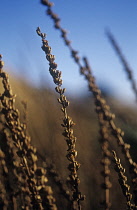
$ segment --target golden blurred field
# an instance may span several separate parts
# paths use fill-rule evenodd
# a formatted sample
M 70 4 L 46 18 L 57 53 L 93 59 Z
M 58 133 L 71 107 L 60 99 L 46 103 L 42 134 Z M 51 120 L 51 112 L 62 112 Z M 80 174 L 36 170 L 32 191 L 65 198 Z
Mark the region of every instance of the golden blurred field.
M 13 91 L 17 95 L 16 100 L 17 101 L 16 106 L 19 108 L 22 121 L 23 121 L 23 113 L 24 111 L 22 103 L 23 100 L 27 102 L 27 122 L 28 132 L 32 139 L 32 144 L 36 147 L 39 154 L 50 162 L 50 161 L 55 165 L 56 169 L 64 183 L 68 174 L 67 166 L 68 162 L 65 156 L 67 148 L 66 143 L 62 134 L 63 130 L 61 126 L 63 117 L 60 111 L 60 106 L 57 101 L 57 94 L 48 88 L 38 89 L 29 85 L 25 82 L 15 78 L 11 78 L 10 81 Z M 101 209 L 100 201 L 103 201 L 103 191 L 100 185 L 104 181 L 101 175 L 102 167 L 100 163 L 102 156 L 99 140 L 100 137 L 97 116 L 95 112 L 95 107 L 93 102 L 92 93 L 91 96 L 84 97 L 80 99 L 68 99 L 72 102 L 69 107 L 69 113 L 76 124 L 74 128 L 74 131 L 77 138 L 77 142 L 76 146 L 78 153 L 78 161 L 82 164 L 79 170 L 79 174 L 81 182 L 80 186 L 82 192 L 86 195 L 86 199 L 83 203 L 83 209 Z M 131 151 L 136 161 L 137 133 L 136 129 L 137 125 L 137 111 L 130 108 L 113 98 L 106 96 L 106 99 L 112 110 L 116 115 L 116 120 L 117 126 L 121 127 L 125 133 L 124 141 L 131 144 L 132 148 Z M 111 191 L 112 201 L 112 209 L 126 209 L 126 200 L 122 194 L 121 188 L 118 183 L 118 176 L 114 169 L 114 163 L 111 166 L 111 177 L 112 187 Z M 48 178 L 56 198 L 58 207 L 60 209 L 67 209 L 66 202 L 63 197 L 58 191 L 55 183 L 51 176 L 48 173 Z M 111 145 L 118 153 L 119 157 L 123 158 L 120 149 L 117 149 L 117 144 L 113 141 Z M 127 165 L 123 159 L 123 161 L 124 167 Z M 39 156 L 40 161 L 41 163 L 41 158 Z

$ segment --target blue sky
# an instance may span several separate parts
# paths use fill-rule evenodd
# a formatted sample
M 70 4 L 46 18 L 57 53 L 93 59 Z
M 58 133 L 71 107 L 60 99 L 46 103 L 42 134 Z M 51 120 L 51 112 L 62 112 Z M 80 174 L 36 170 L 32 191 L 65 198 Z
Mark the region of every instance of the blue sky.
M 128 1 L 130 0 L 86 0 L 82 1 L 76 0 L 59 0 L 61 1 L 54 0 L 55 5 L 52 10 L 61 17 L 61 26 L 69 31 L 68 37 L 72 42 L 73 48 L 79 51 L 79 56 L 87 56 L 98 84 L 103 85 L 109 90 L 113 92 L 114 95 L 123 100 L 131 103 L 134 102 L 135 98 L 129 82 L 117 55 L 112 48 L 105 34 L 105 28 L 109 28 L 114 35 L 134 74 L 136 80 L 137 82 L 137 0 Z M 22 1 L 14 0 L 2 0 L 0 5 L 1 9 L 0 18 L 1 22 L 0 45 L 0 53 L 3 54 L 3 59 L 5 62 L 5 67 L 10 70 L 11 74 L 13 72 L 27 78 L 32 84 L 39 85 L 41 81 L 53 87 L 52 79 L 48 72 L 48 63 L 45 59 L 45 55 L 41 49 L 41 41 L 35 31 L 37 26 L 40 26 L 43 32 L 47 33 L 47 38 L 52 49 L 52 53 L 56 56 L 56 61 L 58 64 L 58 69 L 62 71 L 63 82 L 64 80 L 63 86 L 67 88 L 67 92 L 74 96 L 83 94 L 88 91 L 86 80 L 79 74 L 77 66 L 70 57 L 70 53 L 60 37 L 60 33 L 53 28 L 53 21 L 45 14 L 46 7 L 40 4 L 40 0 L 26 0 Z

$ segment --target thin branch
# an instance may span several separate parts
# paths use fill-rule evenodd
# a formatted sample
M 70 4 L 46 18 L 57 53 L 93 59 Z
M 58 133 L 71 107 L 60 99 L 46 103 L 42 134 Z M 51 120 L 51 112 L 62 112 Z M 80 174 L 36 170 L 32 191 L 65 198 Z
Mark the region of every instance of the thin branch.
M 120 59 L 122 64 L 123 64 L 124 68 L 129 80 L 131 83 L 132 88 L 135 95 L 136 101 L 137 103 L 137 84 L 134 77 L 133 72 L 133 71 L 129 66 L 129 65 L 126 60 L 119 46 L 111 32 L 108 30 L 107 29 L 106 34 L 112 46 L 116 52 Z

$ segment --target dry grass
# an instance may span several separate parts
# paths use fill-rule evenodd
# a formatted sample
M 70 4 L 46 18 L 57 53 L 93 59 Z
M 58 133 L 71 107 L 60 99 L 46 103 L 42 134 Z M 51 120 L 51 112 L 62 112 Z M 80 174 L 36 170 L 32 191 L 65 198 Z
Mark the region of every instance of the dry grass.
M 3 70 L 4 64 L 0 55 L 0 76 L 1 80 L 0 111 L 0 209 L 15 209 L 50 209 L 54 210 L 59 209 L 71 209 L 76 210 L 87 209 L 137 209 L 137 188 L 137 160 L 136 155 L 137 135 L 136 131 L 137 121 L 137 114 L 135 110 L 126 107 L 115 100 L 107 97 L 105 98 L 97 85 L 91 69 L 88 62 L 87 58 L 83 58 L 84 65 L 82 65 L 77 51 L 73 49 L 65 31 L 60 25 L 60 18 L 52 10 L 52 3 L 46 0 L 41 3 L 47 6 L 47 14 L 53 19 L 55 28 L 59 29 L 65 43 L 68 47 L 74 60 L 79 67 L 80 72 L 87 81 L 89 89 L 93 94 L 91 98 L 86 97 L 80 101 L 67 99 L 65 95 L 65 88 L 62 88 L 62 84 L 61 71 L 57 70 L 57 66 L 54 55 L 51 54 L 51 48 L 45 38 L 47 36 L 41 32 L 39 28 L 37 30 L 38 35 L 42 38 L 42 49 L 46 53 L 46 57 L 49 62 L 49 71 L 56 86 L 55 91 L 60 95 L 57 103 L 56 96 L 51 90 L 41 89 L 39 90 L 24 83 L 13 79 L 9 82 L 8 74 Z M 58 101 L 61 106 L 62 115 L 59 111 Z M 76 123 L 75 129 L 73 129 L 74 124 L 71 115 Z M 17 95 L 17 97 L 13 94 L 11 86 Z M 83 195 L 87 196 L 84 202 Z M 111 104 L 112 111 L 111 112 L 109 104 Z M 115 115 L 119 116 L 115 121 Z M 71 101 L 71 105 L 69 108 L 69 101 Z M 132 148 L 130 151 L 130 144 Z M 113 168 L 115 167 L 117 172 Z
M 32 138 L 32 142 L 41 156 L 38 156 L 40 167 L 42 162 L 41 157 L 47 161 L 47 176 L 49 181 L 48 185 L 51 185 L 55 196 L 58 209 L 67 209 L 68 203 L 58 188 L 58 184 L 56 184 L 53 176 L 49 169 L 52 162 L 56 165 L 55 170 L 59 176 L 56 181 L 62 180 L 64 182 L 68 175 L 67 168 L 66 170 L 67 161 L 65 157 L 67 148 L 63 137 L 61 137 L 62 129 L 60 125 L 62 120 L 56 99 L 56 95 L 50 90 L 38 90 L 23 84 L 11 78 L 11 82 L 14 92 L 16 91 L 17 95 L 17 105 L 20 111 L 22 120 L 23 120 L 22 100 L 25 96 L 28 106 L 28 132 Z M 80 101 L 71 100 L 71 105 L 69 109 L 70 114 L 76 123 L 75 130 L 75 134 L 80 141 L 77 141 L 78 159 L 81 164 L 81 169 L 79 173 L 81 181 L 81 191 L 86 195 L 86 199 L 83 205 L 83 209 L 100 209 L 101 207 L 99 203 L 104 200 L 103 192 L 99 186 L 103 183 L 103 179 L 100 173 L 103 169 L 100 163 L 102 156 L 100 146 L 98 142 L 99 136 L 99 128 L 92 98 L 90 99 L 86 97 Z M 117 122 L 126 132 L 125 139 L 129 144 L 131 137 L 134 144 L 133 153 L 135 155 L 135 146 L 136 144 L 134 135 L 136 135 L 135 129 L 137 125 L 136 118 L 136 111 L 130 109 L 122 104 L 120 105 L 116 100 L 107 98 L 113 105 L 112 107 L 118 117 Z M 119 206 L 122 210 L 126 208 L 126 201 L 122 194 L 120 187 L 119 187 L 117 174 L 113 171 L 113 166 L 111 166 L 111 177 L 112 186 L 111 197 L 112 209 L 117 209 Z M 118 154 L 122 153 L 118 149 Z M 115 150 L 118 146 L 114 145 Z M 66 191 L 67 187 L 63 185 Z M 48 111 L 52 109 L 52 112 Z M 126 165 L 124 161 L 123 165 Z

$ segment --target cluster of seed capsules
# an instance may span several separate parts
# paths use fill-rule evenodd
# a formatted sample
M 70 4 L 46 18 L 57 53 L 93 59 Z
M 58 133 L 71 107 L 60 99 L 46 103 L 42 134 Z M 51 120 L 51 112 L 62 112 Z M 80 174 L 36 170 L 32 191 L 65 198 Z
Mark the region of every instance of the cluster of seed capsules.
M 19 116 L 19 110 L 14 107 L 15 99 L 15 95 L 12 94 L 11 86 L 9 84 L 8 74 L 5 73 L 2 69 L 4 65 L 4 61 L 0 60 L 0 78 L 2 78 L 2 80 L 4 91 L 0 96 L 0 100 L 2 107 L 1 113 L 4 114 L 6 121 L 6 125 L 10 131 L 11 133 L 12 138 L 16 147 L 18 151 L 17 152 L 18 157 L 22 160 L 20 165 L 25 173 L 26 175 L 28 185 L 31 193 L 31 197 L 34 209 L 36 208 L 41 209 L 43 209 L 41 205 L 41 199 L 35 184 L 35 170 L 37 169 L 36 160 L 37 162 L 36 150 L 30 143 L 31 139 L 24 133 L 25 129 L 26 129 L 24 124 L 20 123 Z M 3 57 L 1 56 L 0 56 L 1 59 Z
M 37 164 L 37 160 L 36 149 L 31 144 L 31 139 L 30 137 L 26 135 L 26 128 L 25 124 L 20 122 L 18 109 L 16 109 L 14 105 L 15 101 L 15 95 L 12 94 L 11 86 L 9 84 L 8 74 L 5 73 L 2 69 L 4 65 L 4 63 L 0 58 L 0 78 L 2 78 L 2 80 L 4 91 L 1 95 L 0 98 L 1 106 L 2 104 L 1 112 L 5 117 L 6 122 L 6 126 L 9 130 L 15 146 L 16 146 L 17 150 L 16 154 L 17 154 L 21 161 L 20 166 L 26 178 L 28 187 L 30 192 L 31 203 L 33 207 L 33 209 L 37 209 L 42 210 L 43 208 L 41 196 L 37 186 L 36 174 L 38 170 Z M 48 195 L 49 190 L 46 190 L 44 195 L 47 200 L 47 203 L 50 203 L 50 206 L 55 208 L 51 208 L 56 210 L 56 205 L 54 204 L 55 200 L 52 196 L 52 194 Z M 1 59 L 3 57 L 1 56 L 0 56 Z
M 30 208 L 31 210 L 32 204 L 31 206 L 30 191 L 28 187 L 27 181 L 25 177 L 26 177 L 22 169 L 22 167 L 20 167 L 21 162 L 20 159 L 17 154 L 17 150 L 14 145 L 8 131 L 6 129 L 3 121 L 3 127 L 4 129 L 0 131 L 1 135 L 1 149 L 4 155 L 5 165 L 6 169 L 7 167 L 6 174 L 4 171 L 3 189 L 5 188 L 6 193 L 4 198 L 6 198 L 8 202 L 7 204 L 7 208 L 9 208 L 9 205 L 13 210 L 14 208 L 14 206 L 18 206 L 19 209 L 21 205 L 22 206 L 25 208 Z M 17 205 L 17 200 L 20 201 Z M 1 175 L 1 179 L 3 174 L 3 172 Z M 23 199 L 20 198 L 22 197 Z M 2 203 L 2 198 L 1 201 Z M 12 182 L 11 180 L 12 178 Z

